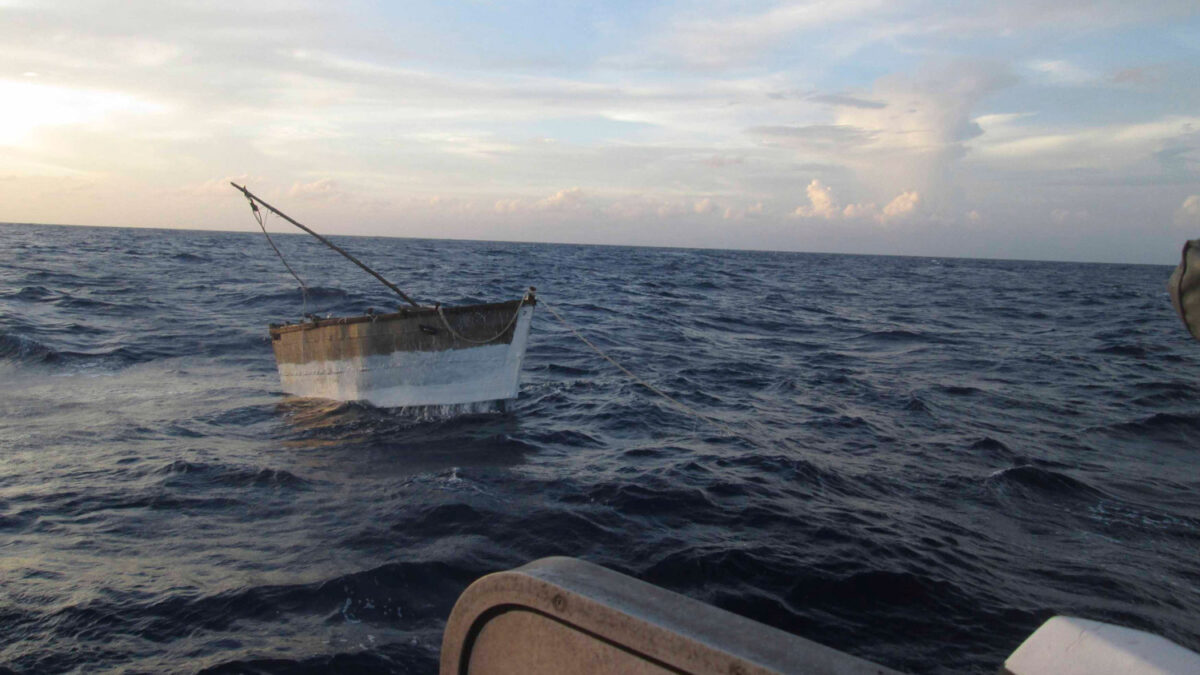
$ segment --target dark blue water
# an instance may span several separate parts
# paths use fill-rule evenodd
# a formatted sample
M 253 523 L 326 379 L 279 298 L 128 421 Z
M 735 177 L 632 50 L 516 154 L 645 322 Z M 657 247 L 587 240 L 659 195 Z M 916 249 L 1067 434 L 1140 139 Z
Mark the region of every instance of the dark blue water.
M 542 309 L 536 313 L 520 397 L 510 414 L 437 420 L 354 405 L 286 399 L 280 392 L 265 324 L 301 314 L 300 294 L 261 236 L 246 234 L 0 225 L 0 664 L 18 672 L 433 672 L 444 622 L 457 596 L 475 577 L 549 555 L 578 556 L 883 664 L 919 673 L 991 672 L 1043 619 L 1062 612 L 1147 629 L 1200 649 L 1200 379 L 1200 350 L 1170 311 L 1163 267 L 351 238 L 339 240 L 419 299 L 453 304 L 518 298 L 527 285 L 624 364 L 669 394 L 738 430 L 736 437 L 678 412 L 601 360 Z M 314 289 L 310 310 L 340 314 L 395 305 L 387 289 L 309 239 L 288 235 L 277 240 Z

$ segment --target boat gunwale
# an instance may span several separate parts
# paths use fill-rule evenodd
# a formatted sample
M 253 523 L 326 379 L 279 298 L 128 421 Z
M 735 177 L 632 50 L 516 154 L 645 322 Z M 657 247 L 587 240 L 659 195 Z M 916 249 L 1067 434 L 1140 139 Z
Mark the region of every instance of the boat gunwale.
M 368 314 L 344 317 L 335 317 L 297 323 L 273 324 L 269 326 L 270 336 L 275 337 L 287 333 L 310 330 L 327 327 L 372 322 L 376 323 L 423 318 L 436 318 L 439 308 L 435 307 L 403 308 L 397 312 L 382 314 Z M 488 311 L 509 308 L 514 310 L 524 305 L 536 305 L 536 298 L 527 297 L 522 299 L 491 303 L 440 307 L 441 312 L 447 315 L 451 315 L 479 311 Z

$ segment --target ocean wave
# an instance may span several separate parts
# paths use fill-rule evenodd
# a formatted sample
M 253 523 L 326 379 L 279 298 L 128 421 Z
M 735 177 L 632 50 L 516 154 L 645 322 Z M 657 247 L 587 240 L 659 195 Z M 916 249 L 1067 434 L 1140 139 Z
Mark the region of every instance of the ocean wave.
M 151 312 L 155 310 L 151 303 L 117 303 L 91 297 L 73 296 L 64 294 L 54 301 L 55 306 L 65 309 L 102 312 L 115 316 L 127 318 Z
M 1013 451 L 1004 443 L 990 437 L 985 437 L 973 442 L 969 447 L 969 450 L 1009 457 L 1014 455 Z
M 151 511 L 176 512 L 213 511 L 244 505 L 243 499 L 222 495 L 189 495 L 156 488 L 151 489 L 144 488 L 118 492 L 110 490 L 89 489 L 48 495 L 43 498 L 41 507 L 32 511 L 59 514 L 73 519 L 111 511 L 122 511 L 142 509 Z M 62 527 L 53 520 L 35 522 L 30 531 L 51 532 L 58 530 Z
M 1152 382 L 1138 382 L 1132 383 L 1132 388 L 1140 394 L 1132 400 L 1135 404 L 1148 407 L 1160 406 L 1166 404 L 1181 403 L 1193 401 L 1200 397 L 1200 388 L 1186 382 L 1178 381 L 1161 380 Z
M 301 288 L 297 286 L 286 289 L 266 293 L 244 294 L 238 294 L 240 302 L 248 305 L 257 306 L 269 305 L 274 306 L 284 303 L 295 303 L 301 299 Z M 351 293 L 342 288 L 322 287 L 310 287 L 306 290 L 309 303 L 327 301 L 345 301 L 352 298 Z
M 247 658 L 221 662 L 198 671 L 198 675 L 236 675 L 276 673 L 285 674 L 368 673 L 432 673 L 438 669 L 438 652 L 432 647 L 413 642 L 377 644 L 360 651 L 317 655 L 304 658 Z
M 840 612 L 863 606 L 887 606 L 917 608 L 927 611 L 934 611 L 951 605 L 965 594 L 951 583 L 908 572 L 884 570 L 866 570 L 835 579 L 817 578 L 807 579 L 793 587 L 786 596 L 788 603 L 794 606 L 810 608 L 815 606 L 833 608 Z
M 15 292 L 0 294 L 1 298 L 31 302 L 41 302 L 52 301 L 61 297 L 59 293 L 52 291 L 44 286 L 25 286 Z
M 1134 358 L 1143 358 L 1147 355 L 1147 351 L 1146 347 L 1140 345 L 1124 344 L 1118 344 L 1099 348 L 1095 350 L 1096 353 L 1101 354 L 1121 356 L 1126 356 Z
M 33 339 L 0 331 L 0 361 L 22 364 L 41 363 L 52 363 L 60 360 L 62 355 L 55 350 Z
M 1175 437 L 1194 438 L 1196 434 L 1200 434 L 1200 414 L 1168 413 L 1160 412 L 1138 420 L 1119 423 L 1096 428 L 1100 431 L 1121 436 L 1138 438 L 1161 437 L 1165 436 Z
M 310 485 L 308 481 L 288 471 L 279 469 L 217 465 L 181 460 L 176 460 L 154 471 L 155 474 L 166 477 L 162 483 L 165 487 L 190 486 L 198 482 L 206 484 L 233 487 L 280 487 L 295 488 Z
M 938 390 L 947 394 L 954 396 L 970 396 L 981 393 L 983 391 L 977 387 L 960 385 L 938 385 Z
M 948 344 L 954 342 L 949 337 L 914 331 L 899 329 L 873 331 L 859 335 L 858 340 L 888 344 Z
M 987 480 L 990 485 L 1017 489 L 1029 494 L 1055 499 L 1084 499 L 1093 500 L 1106 497 L 1105 493 L 1083 481 L 1072 477 L 1064 473 L 1031 465 L 1023 465 L 999 470 L 990 475 Z
M 244 587 L 213 594 L 179 593 L 146 599 L 138 595 L 108 597 L 58 609 L 38 621 L 60 639 L 99 640 L 113 631 L 157 643 L 205 633 L 227 634 L 236 624 L 286 615 L 306 615 L 324 618 L 325 623 L 367 623 L 384 626 L 411 625 L 444 620 L 452 605 L 452 598 L 481 572 L 437 562 L 423 563 L 412 562 L 391 564 L 314 583 Z
M 211 258 L 198 254 L 186 252 L 181 252 L 171 255 L 171 259 L 183 262 L 196 263 L 206 263 L 213 262 Z

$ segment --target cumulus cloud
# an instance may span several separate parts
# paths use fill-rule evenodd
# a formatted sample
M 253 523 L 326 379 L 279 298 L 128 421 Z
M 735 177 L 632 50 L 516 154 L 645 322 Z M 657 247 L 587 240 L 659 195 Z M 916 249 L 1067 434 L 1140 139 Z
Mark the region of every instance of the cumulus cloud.
M 687 214 L 691 212 L 690 204 L 685 204 L 678 199 L 669 200 L 641 194 L 620 195 L 612 199 L 601 211 L 612 218 L 635 221 L 653 217 L 667 217 Z
M 842 211 L 842 216 L 848 219 L 870 218 L 874 218 L 878 216 L 878 209 L 875 203 L 861 203 L 857 204 L 848 204 Z
M 896 197 L 883 208 L 883 219 L 893 219 L 913 212 L 920 202 L 920 195 L 915 191 L 905 191 Z
M 1180 207 L 1176 210 L 1175 217 L 1176 224 L 1185 227 L 1200 227 L 1200 195 L 1193 194 L 1186 197 Z
M 323 178 L 307 183 L 294 183 L 288 191 L 288 196 L 305 199 L 329 201 L 336 201 L 344 198 L 344 193 L 335 180 L 328 178 Z
M 539 201 L 535 206 L 536 210 L 551 211 L 576 210 L 583 206 L 585 198 L 582 189 L 577 186 L 571 188 L 563 189 L 552 195 Z
M 929 212 L 962 213 L 956 201 L 956 167 L 967 152 L 967 143 L 985 133 L 973 117 L 977 106 L 990 94 L 1016 81 L 1005 66 L 983 62 L 960 62 L 938 67 L 927 67 L 914 74 L 893 74 L 878 79 L 863 100 L 873 104 L 835 105 L 832 124 L 782 125 L 759 125 L 746 130 L 764 146 L 795 150 L 802 160 L 824 162 L 852 172 L 859 186 L 870 194 L 894 196 L 882 209 L 863 203 L 833 210 L 821 196 L 795 211 L 800 217 L 831 217 L 835 210 L 843 217 L 871 217 L 881 221 L 896 219 L 915 210 L 920 202 Z
M 573 212 L 582 210 L 587 204 L 587 199 L 585 193 L 579 186 L 560 190 L 549 196 L 539 199 L 505 198 L 497 200 L 493 205 L 493 209 L 496 213 L 505 214 L 532 213 L 537 212 Z
M 815 179 L 805 188 L 809 203 L 796 207 L 791 215 L 801 218 L 820 218 L 828 220 L 840 219 L 853 220 L 871 220 L 883 224 L 903 219 L 916 210 L 921 202 L 921 195 L 915 190 L 904 191 L 887 203 L 881 211 L 874 203 L 852 203 L 843 207 L 838 204 L 830 187 Z
M 510 214 L 517 213 L 525 209 L 523 200 L 517 199 L 506 199 L 498 199 L 493 206 L 495 212 L 502 214 Z
M 207 197 L 226 198 L 237 192 L 233 192 L 232 183 L 248 187 L 253 191 L 252 183 L 259 183 L 262 179 L 243 173 L 205 181 L 190 186 L 184 189 L 195 196 Z
M 806 188 L 806 192 L 810 203 L 796 208 L 793 214 L 804 218 L 819 217 L 829 219 L 836 217 L 838 209 L 834 201 L 831 188 L 814 178 Z
M 888 104 L 883 108 L 845 108 L 840 110 L 837 118 L 839 124 L 863 130 L 871 134 L 876 149 L 935 155 L 945 159 L 955 159 L 965 153 L 963 143 L 982 134 L 984 130 L 972 120 L 972 111 L 984 97 L 1015 82 L 1015 78 L 1002 66 L 984 63 L 961 63 L 921 73 L 915 77 L 896 75 L 881 78 L 874 86 L 874 96 Z

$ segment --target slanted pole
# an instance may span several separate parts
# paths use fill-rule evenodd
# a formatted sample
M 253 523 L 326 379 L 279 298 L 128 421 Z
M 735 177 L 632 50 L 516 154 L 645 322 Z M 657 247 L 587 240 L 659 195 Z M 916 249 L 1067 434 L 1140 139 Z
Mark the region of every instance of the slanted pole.
M 345 257 L 388 287 L 396 293 L 404 300 L 414 307 L 421 307 L 417 303 L 394 284 L 341 248 L 324 237 L 288 216 L 250 192 L 244 187 L 231 182 L 231 185 L 243 193 L 252 203 L 256 202 L 295 226 L 313 236 L 327 246 Z

